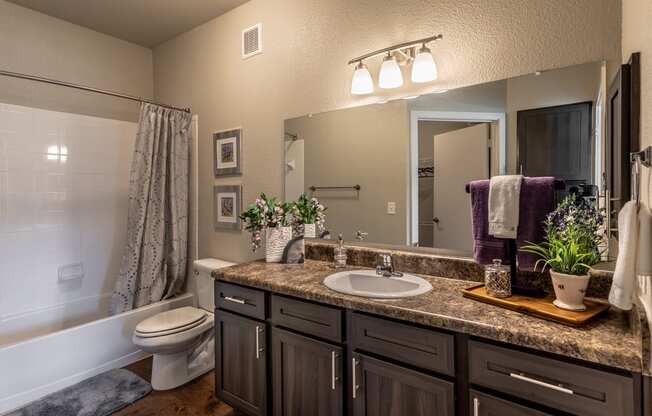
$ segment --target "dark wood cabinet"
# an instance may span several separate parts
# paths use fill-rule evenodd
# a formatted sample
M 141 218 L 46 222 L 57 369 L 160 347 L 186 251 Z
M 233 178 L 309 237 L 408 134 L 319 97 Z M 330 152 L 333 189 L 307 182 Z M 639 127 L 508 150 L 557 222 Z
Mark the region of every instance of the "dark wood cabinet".
M 551 416 L 547 413 L 545 413 L 513 403 L 509 401 L 497 398 L 493 396 L 481 393 L 471 389 L 469 408 L 469 414 L 473 416 Z
M 343 351 L 341 347 L 333 345 L 277 328 L 272 328 L 272 348 L 273 402 L 274 416 L 302 416 L 306 415 L 321 416 L 336 416 L 343 415 Z
M 219 309 L 216 313 L 216 338 L 215 342 L 216 356 L 216 393 L 221 400 L 234 407 L 252 416 L 263 416 L 267 414 L 266 399 L 267 378 L 266 363 L 266 324 L 255 320 L 239 316 Z
M 425 416 L 454 416 L 454 384 L 429 375 L 360 354 L 354 353 L 352 359 L 352 395 L 354 416 L 392 416 L 396 415 Z

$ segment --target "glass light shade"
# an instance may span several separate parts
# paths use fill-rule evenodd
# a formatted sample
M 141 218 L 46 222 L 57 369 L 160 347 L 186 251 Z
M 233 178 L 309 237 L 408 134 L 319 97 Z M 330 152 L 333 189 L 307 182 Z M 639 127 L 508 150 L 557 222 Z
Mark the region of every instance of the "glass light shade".
M 401 70 L 397 62 L 393 57 L 389 55 L 385 57 L 380 70 L 379 79 L 379 84 L 380 88 L 387 89 L 395 88 L 399 87 L 403 85 L 403 80 Z
M 430 51 L 427 47 L 423 46 L 419 51 L 413 63 L 411 77 L 412 82 L 417 83 L 423 83 L 436 80 L 438 76 L 436 64 Z
M 365 65 L 360 62 L 356 67 L 352 80 L 351 85 L 351 93 L 356 95 L 371 94 L 374 90 L 373 81 L 370 73 Z

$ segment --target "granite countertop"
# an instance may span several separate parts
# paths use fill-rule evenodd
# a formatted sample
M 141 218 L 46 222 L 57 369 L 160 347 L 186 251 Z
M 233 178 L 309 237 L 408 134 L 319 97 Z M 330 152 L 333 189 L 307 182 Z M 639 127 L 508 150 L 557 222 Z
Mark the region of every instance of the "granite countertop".
M 213 275 L 216 279 L 231 282 L 337 306 L 443 329 L 447 329 L 480 337 L 531 348 L 635 372 L 641 372 L 643 353 L 642 330 L 638 312 L 626 313 L 612 309 L 604 315 L 580 328 L 569 327 L 462 297 L 462 290 L 478 283 L 470 281 L 420 275 L 432 284 L 433 290 L 427 294 L 415 297 L 392 300 L 379 300 L 341 294 L 331 290 L 322 284 L 324 278 L 335 271 L 331 263 L 308 259 L 304 265 L 275 264 L 256 261 L 214 271 Z

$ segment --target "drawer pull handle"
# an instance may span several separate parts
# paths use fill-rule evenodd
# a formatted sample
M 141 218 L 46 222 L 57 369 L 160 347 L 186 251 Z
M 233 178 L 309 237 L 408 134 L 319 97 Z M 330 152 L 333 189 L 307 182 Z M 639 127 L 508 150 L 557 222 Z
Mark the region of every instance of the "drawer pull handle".
M 331 388 L 332 390 L 336 390 L 336 382 L 338 381 L 336 365 L 336 361 L 339 356 L 335 351 L 331 351 L 331 372 L 332 370 L 331 379 Z
M 245 303 L 247 302 L 243 299 L 238 298 L 234 297 L 226 296 L 223 298 L 227 301 L 243 305 L 247 304 Z
M 480 412 L 480 402 L 478 398 L 476 396 L 473 400 L 473 416 L 478 416 L 480 415 L 479 410 Z
M 533 384 L 551 389 L 557 391 L 571 395 L 574 394 L 573 390 L 560 386 L 559 386 L 538 380 L 530 378 L 520 374 L 514 373 L 509 373 L 510 377 L 523 381 Z
M 260 353 L 264 351 L 264 350 L 265 349 L 260 347 L 260 334 L 264 331 L 260 328 L 261 327 L 257 325 L 255 328 L 255 349 L 256 359 L 260 359 Z
M 357 383 L 357 378 L 356 373 L 357 373 L 356 369 L 358 365 L 359 361 L 355 358 L 352 358 L 352 398 L 355 399 L 357 398 L 357 391 L 359 387 Z

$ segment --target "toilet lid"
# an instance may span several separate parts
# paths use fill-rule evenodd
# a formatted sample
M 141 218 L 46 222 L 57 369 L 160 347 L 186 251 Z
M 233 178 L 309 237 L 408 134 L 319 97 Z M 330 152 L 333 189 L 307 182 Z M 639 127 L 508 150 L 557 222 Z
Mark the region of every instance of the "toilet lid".
M 137 333 L 150 336 L 163 333 L 169 334 L 175 331 L 186 330 L 196 326 L 206 320 L 207 315 L 204 310 L 192 307 L 184 307 L 163 312 L 146 319 L 137 325 L 136 330 Z

